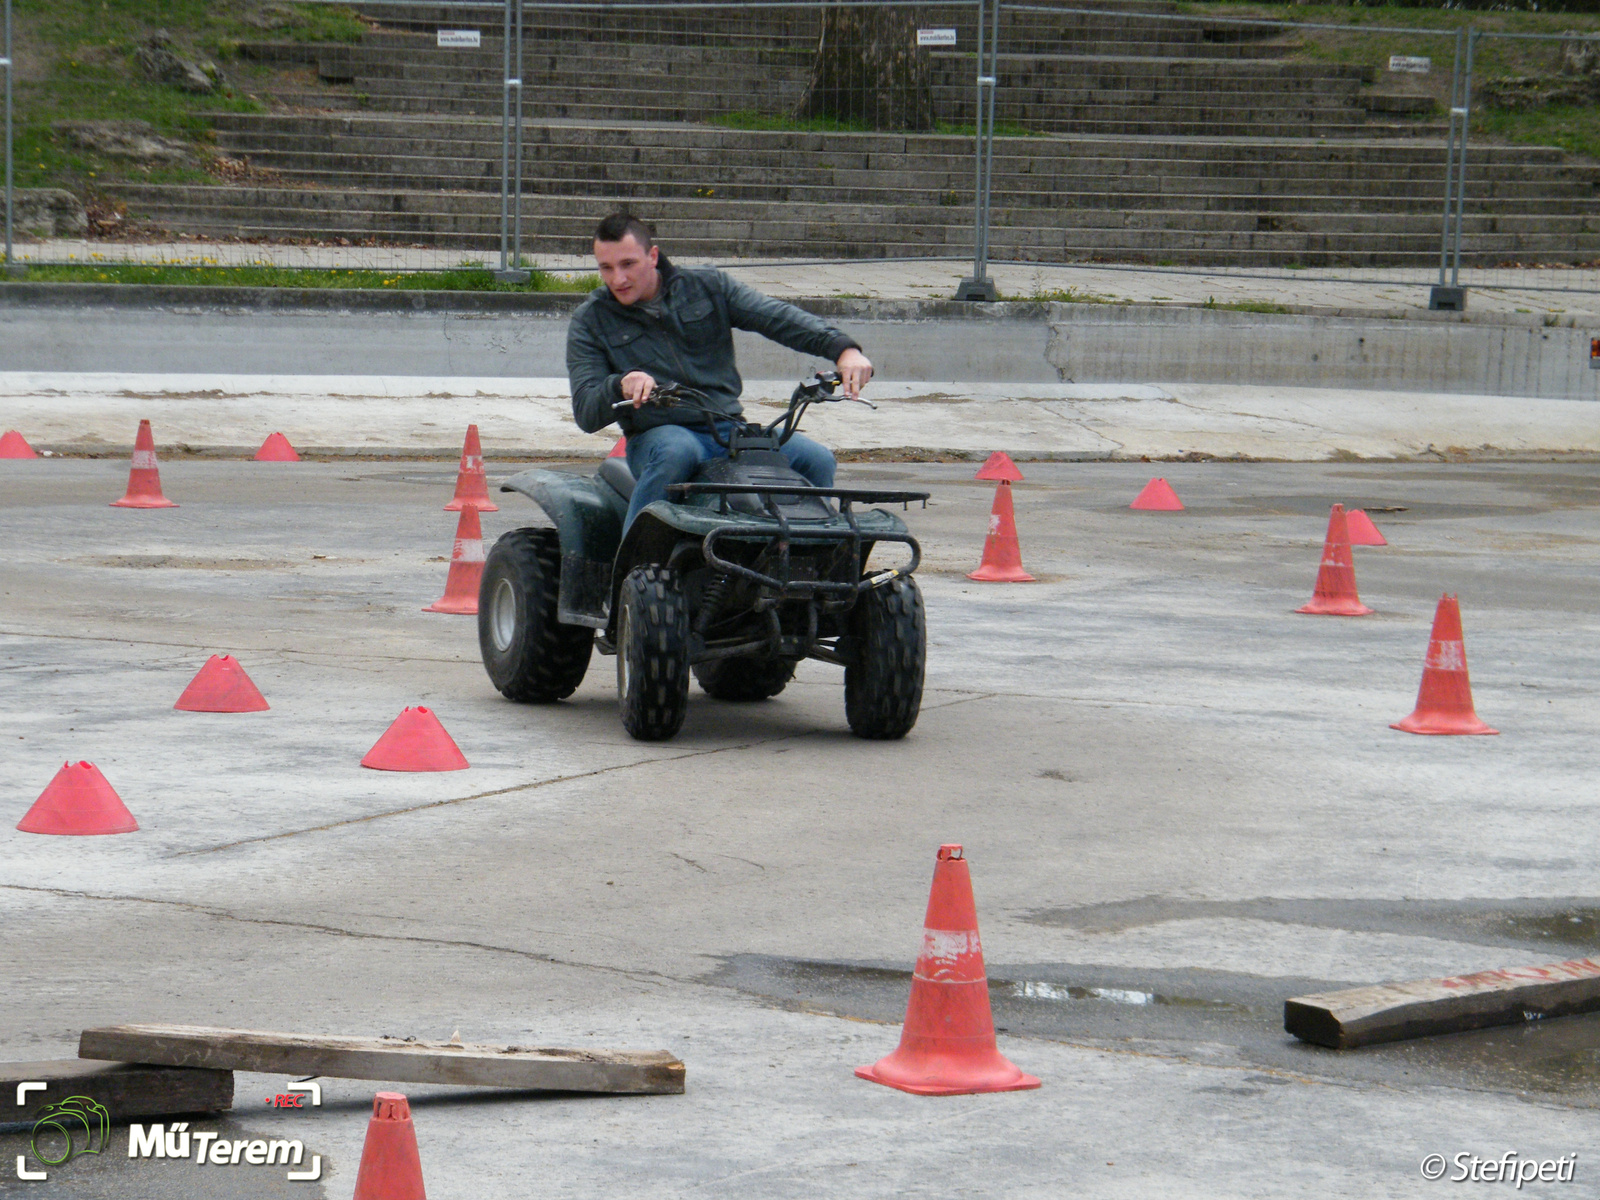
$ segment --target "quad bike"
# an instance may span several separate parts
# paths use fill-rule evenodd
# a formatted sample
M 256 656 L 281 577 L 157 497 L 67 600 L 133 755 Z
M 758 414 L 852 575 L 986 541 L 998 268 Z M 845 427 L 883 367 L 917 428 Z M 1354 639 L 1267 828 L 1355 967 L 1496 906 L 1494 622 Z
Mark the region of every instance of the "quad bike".
M 607 458 L 592 479 L 540 468 L 521 472 L 502 485 L 539 503 L 555 528 L 520 528 L 499 538 L 487 556 L 479 594 L 479 642 L 488 677 L 506 697 L 522 702 L 552 702 L 573 694 L 585 675 L 593 650 L 616 655 L 619 707 L 626 732 L 643 741 L 671 738 L 684 723 L 690 672 L 712 698 L 756 702 L 781 693 L 801 659 L 812 658 L 844 667 L 846 720 L 855 735 L 878 740 L 902 738 L 917 722 L 923 685 L 926 640 L 923 600 L 912 574 L 920 562 L 920 546 L 898 517 L 880 508 L 857 512 L 854 505 L 926 503 L 924 492 L 814 487 L 779 453 L 810 403 L 837 399 L 838 375 L 827 372 L 796 388 L 783 415 L 768 425 L 731 419 L 707 406 L 705 394 L 675 383 L 657 387 L 649 401 L 696 410 L 727 455 L 705 462 L 690 482 L 668 486 L 668 498 L 645 507 L 623 537 L 623 524 L 635 481 L 623 457 Z M 868 560 L 879 543 L 901 543 L 910 551 L 908 565 L 869 571 Z

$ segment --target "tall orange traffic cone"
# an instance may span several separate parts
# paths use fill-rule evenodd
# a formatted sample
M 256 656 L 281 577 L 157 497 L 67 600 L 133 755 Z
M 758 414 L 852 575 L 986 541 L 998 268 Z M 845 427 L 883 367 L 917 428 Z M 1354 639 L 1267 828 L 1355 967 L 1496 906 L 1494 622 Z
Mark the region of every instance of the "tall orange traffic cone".
M 40 456 L 34 450 L 21 433 L 15 430 L 10 430 L 0 436 L 0 459 L 36 459 Z
M 63 765 L 16 827 L 19 831 L 38 834 L 67 835 L 105 835 L 138 831 L 138 823 L 99 769 L 88 761 Z
M 908 1007 L 898 1050 L 871 1066 L 856 1068 L 856 1076 L 920 1095 L 949 1095 L 1039 1088 L 1041 1080 L 1027 1075 L 998 1052 L 968 867 L 960 845 L 944 845 L 939 848 L 925 921 L 923 945 L 914 970 Z
M 268 710 L 269 706 L 261 693 L 240 664 L 230 655 L 212 655 L 192 679 L 174 706 L 178 710 L 203 712 L 236 713 Z
M 426 1200 L 418 1147 L 407 1098 L 403 1093 L 377 1092 L 356 1179 L 353 1200 Z
M 1465 653 L 1459 605 L 1456 595 L 1444 594 L 1437 606 L 1415 710 L 1403 720 L 1392 724 L 1391 728 L 1415 734 L 1446 735 L 1493 735 L 1499 732 L 1478 719 L 1472 698 Z
M 1168 482 L 1163 478 L 1153 478 L 1141 491 L 1129 507 L 1134 510 L 1149 511 L 1183 511 L 1184 506 Z
M 483 511 L 498 512 L 498 508 L 491 500 L 488 493 L 486 475 L 478 428 L 474 423 L 468 426 L 461 458 L 454 498 L 445 507 L 444 511 L 462 511 L 465 507 L 474 506 Z
M 626 436 L 621 436 L 606 457 L 608 458 L 626 458 Z
M 1034 581 L 1034 577 L 1023 569 L 1009 481 L 1001 480 L 997 487 L 980 566 L 966 577 L 978 581 L 1017 582 Z
M 422 611 L 461 615 L 475 615 L 478 611 L 478 596 L 485 558 L 480 518 L 477 509 L 469 504 L 462 509 L 454 542 L 444 596 L 432 605 L 425 607 Z
M 302 460 L 286 437 L 280 432 L 274 432 L 267 437 L 254 457 L 253 461 L 272 462 L 298 462 Z
M 1362 604 L 1357 591 L 1346 514 L 1341 504 L 1334 504 L 1331 509 L 1323 556 L 1312 600 L 1295 611 L 1303 614 L 1356 616 L 1369 614 L 1374 611 Z
M 1385 546 L 1389 544 L 1363 509 L 1352 509 L 1347 514 L 1347 523 L 1351 546 Z
M 122 499 L 112 502 L 112 507 L 153 508 L 178 507 L 174 503 L 166 499 L 162 493 L 151 425 L 148 420 L 141 420 L 137 431 L 126 494 Z
M 424 706 L 406 707 L 361 761 L 361 766 L 372 769 L 405 772 L 451 771 L 469 768 L 468 762 L 435 714 Z

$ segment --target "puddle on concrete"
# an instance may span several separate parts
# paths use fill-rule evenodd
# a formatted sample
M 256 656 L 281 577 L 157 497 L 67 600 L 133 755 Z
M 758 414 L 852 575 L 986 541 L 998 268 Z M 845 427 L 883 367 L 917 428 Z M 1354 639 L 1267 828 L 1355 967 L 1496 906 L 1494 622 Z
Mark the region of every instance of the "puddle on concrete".
M 1295 899 L 1261 898 L 1238 901 L 1192 901 L 1158 897 L 1145 897 L 1105 904 L 1035 910 L 1020 917 L 1032 924 L 1070 928 L 1087 933 L 1113 933 L 1172 921 L 1211 918 L 1238 918 L 1358 932 L 1378 932 L 1515 948 L 1535 959 L 1552 954 L 1563 957 L 1586 957 L 1600 945 L 1600 897 L 1434 900 L 1380 899 Z
M 1341 1052 L 1299 1042 L 1282 1030 L 1283 1003 L 1289 997 L 1350 987 L 1359 981 L 1256 976 L 1198 969 L 1134 968 L 1062 963 L 989 963 L 989 995 L 997 1032 L 1100 1048 L 1291 1072 L 1305 1076 L 1407 1087 L 1437 1085 L 1503 1093 L 1588 1108 L 1600 1107 L 1600 1014 L 1567 1017 Z M 912 986 L 909 967 L 783 959 L 757 955 L 737 955 L 727 958 L 707 980 L 787 1009 L 883 1022 L 885 1046 L 892 1046 Z M 1468 911 L 1460 919 L 1488 924 L 1526 947 L 1517 957 L 1534 963 L 1544 956 L 1525 950 L 1529 940 L 1544 948 L 1562 947 L 1549 957 L 1579 957 L 1556 939 L 1582 935 L 1600 915 L 1600 906 L 1584 905 L 1551 912 L 1552 902 L 1497 902 L 1546 906 L 1511 912 Z M 1256 906 L 1331 902 L 1255 901 Z M 1377 923 L 1377 914 L 1368 909 L 1366 926 Z M 1359 915 L 1361 902 L 1342 902 Z

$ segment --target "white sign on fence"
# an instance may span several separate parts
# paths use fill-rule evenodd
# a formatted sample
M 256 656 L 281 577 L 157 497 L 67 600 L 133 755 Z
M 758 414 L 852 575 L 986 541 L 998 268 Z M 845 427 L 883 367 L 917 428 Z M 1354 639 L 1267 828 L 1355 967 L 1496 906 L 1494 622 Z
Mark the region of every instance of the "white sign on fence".
M 917 46 L 953 46 L 957 44 L 956 29 L 919 29 L 917 31 Z
M 481 35 L 479 30 L 454 30 L 438 29 L 437 34 L 437 46 L 441 48 L 481 48 Z
M 1390 55 L 1388 70 L 1392 72 L 1404 72 L 1424 74 L 1429 73 L 1431 69 L 1431 58 L 1414 56 Z

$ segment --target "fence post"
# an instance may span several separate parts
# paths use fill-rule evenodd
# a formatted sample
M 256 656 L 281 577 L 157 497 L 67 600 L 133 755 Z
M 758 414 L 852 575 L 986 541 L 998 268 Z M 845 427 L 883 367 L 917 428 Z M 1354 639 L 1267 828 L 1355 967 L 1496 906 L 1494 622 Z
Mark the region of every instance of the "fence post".
M 1473 39 L 1476 31 L 1463 26 L 1457 30 L 1449 115 L 1444 197 L 1438 282 L 1430 291 L 1429 309 L 1461 312 L 1465 306 L 1465 293 L 1458 285 L 1459 269 L 1459 228 L 1462 212 L 1457 183 L 1458 159 L 1464 163 L 1467 109 L 1463 85 L 1467 77 L 1463 75 L 1463 58 L 1467 60 L 1469 73 Z M 1456 272 L 1447 285 L 1447 279 L 1452 243 L 1456 249 Z M 1454 240 L 1452 236 L 1452 219 L 1456 224 Z M 1460 178 L 1464 183 L 1464 164 Z
M 521 150 L 522 95 L 521 90 L 521 48 L 522 0 L 504 0 L 503 43 L 502 177 L 500 227 L 500 265 L 493 275 L 501 282 L 523 283 L 529 279 L 529 272 L 520 268 L 520 229 L 522 173 Z M 515 246 L 513 250 L 511 232 L 513 221 L 510 210 L 513 196 L 512 113 L 513 102 L 516 106 L 515 201 Z M 517 46 L 516 71 L 513 75 L 512 43 L 515 36 Z M 513 25 L 513 3 L 516 7 L 515 29 Z
M 993 302 L 997 299 L 997 289 L 987 274 L 990 193 L 991 189 L 994 95 L 996 88 L 997 48 L 1000 0 L 992 0 L 994 22 L 988 72 L 985 71 L 984 47 L 985 0 L 977 0 L 975 58 L 976 63 L 975 110 L 974 274 L 960 281 L 954 299 Z
M 1464 211 L 1465 161 L 1470 131 L 1470 119 L 1473 67 L 1475 47 L 1481 33 L 1476 27 L 1469 27 L 1467 37 L 1465 74 L 1462 92 L 1461 137 L 1457 158 L 1457 182 L 1455 190 L 1456 211 L 1451 286 L 1460 292 L 1463 309 L 1465 305 L 1465 293 L 1459 284 L 1460 260 Z
M 13 256 L 14 198 L 13 106 L 12 83 L 12 0 L 4 0 L 4 51 L 0 58 L 0 63 L 4 69 L 4 184 L 5 188 L 4 261 L 6 272 L 10 274 L 17 271 Z

